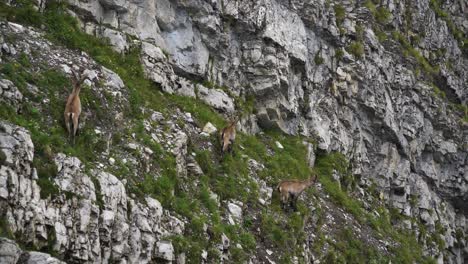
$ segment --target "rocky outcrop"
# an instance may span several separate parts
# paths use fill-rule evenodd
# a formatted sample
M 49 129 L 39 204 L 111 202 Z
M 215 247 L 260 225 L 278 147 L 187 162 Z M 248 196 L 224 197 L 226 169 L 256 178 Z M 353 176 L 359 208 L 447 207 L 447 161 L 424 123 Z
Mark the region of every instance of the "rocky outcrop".
M 156 244 L 162 237 L 183 232 L 184 224 L 165 210 L 157 200 L 147 197 L 141 202 L 127 196 L 124 184 L 113 175 L 103 171 L 93 171 L 91 176 L 85 173 L 84 167 L 78 159 L 59 154 L 54 158 L 58 169 L 55 181 L 62 194 L 57 197 L 43 199 L 40 195 L 40 188 L 37 183 L 37 173 L 32 163 L 34 156 L 34 148 L 28 130 L 0 121 L 0 150 L 6 156 L 0 168 L 0 206 L 3 217 L 7 220 L 10 231 L 18 236 L 23 242 L 41 248 L 52 243 L 54 251 L 69 256 L 69 261 L 92 262 L 107 262 L 113 259 L 125 259 L 132 263 L 148 263 L 160 255 L 161 245 Z M 0 255 L 15 264 L 21 251 L 13 243 L 3 239 L 0 244 Z M 20 258 L 25 259 L 25 263 L 52 263 L 48 254 L 30 252 L 22 254 Z M 96 198 L 96 188 L 89 176 L 97 178 L 102 204 L 98 206 Z M 168 251 L 172 246 L 163 247 L 165 259 L 175 253 Z M 66 197 L 64 191 L 73 194 L 71 199 Z
M 3 80 L 0 80 L 0 99 L 11 106 L 15 107 L 18 112 L 19 109 L 19 105 L 20 105 L 23 98 L 22 94 L 18 89 L 11 81 L 5 79 L 1 79 Z
M 65 262 L 59 260 L 53 257 L 49 254 L 44 253 L 40 252 L 23 252 L 20 248 L 14 241 L 4 238 L 0 238 L 0 259 L 2 263 L 9 264 L 14 264 L 18 263 L 27 264 L 64 264 Z

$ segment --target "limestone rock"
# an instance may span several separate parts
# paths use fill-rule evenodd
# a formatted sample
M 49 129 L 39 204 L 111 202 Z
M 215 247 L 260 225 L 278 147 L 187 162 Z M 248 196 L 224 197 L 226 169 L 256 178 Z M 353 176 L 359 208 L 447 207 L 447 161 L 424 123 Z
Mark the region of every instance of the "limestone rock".
M 121 53 L 126 51 L 129 47 L 126 36 L 121 32 L 108 28 L 104 28 L 102 31 L 102 37 L 103 37 L 109 40 L 109 42 L 117 52 Z
M 209 123 L 206 123 L 202 130 L 204 132 L 208 134 L 212 134 L 216 132 L 217 130 L 217 129 L 212 123 L 208 122 Z
M 229 202 L 227 205 L 227 207 L 229 214 L 231 224 L 235 224 L 231 221 L 235 221 L 237 224 L 242 218 L 242 208 L 240 204 L 240 202 Z
M 156 246 L 155 251 L 156 249 L 155 255 L 159 258 L 166 261 L 173 261 L 175 260 L 174 253 L 174 249 L 171 242 L 165 241 L 161 241 L 157 243 Z
M 19 259 L 22 251 L 21 250 L 17 244 L 13 241 L 5 238 L 0 238 L 0 259 L 2 263 L 9 264 L 16 264 Z
M 209 89 L 201 85 L 197 85 L 198 91 L 197 96 L 203 101 L 209 105 L 221 111 L 230 113 L 234 112 L 234 103 L 233 99 L 228 96 L 225 92 L 219 89 Z
M 23 98 L 22 94 L 18 89 L 10 80 L 4 79 L 0 79 L 0 101 L 6 102 L 9 105 L 14 108 L 18 111 Z

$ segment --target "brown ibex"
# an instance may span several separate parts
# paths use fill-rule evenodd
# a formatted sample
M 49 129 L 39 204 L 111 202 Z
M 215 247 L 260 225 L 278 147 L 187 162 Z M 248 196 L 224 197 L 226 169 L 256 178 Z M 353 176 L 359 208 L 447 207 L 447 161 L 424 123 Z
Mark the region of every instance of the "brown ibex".
M 81 83 L 87 78 L 83 74 L 80 79 L 72 70 L 72 81 L 73 89 L 71 93 L 68 97 L 64 113 L 65 124 L 68 132 L 69 137 L 73 137 L 73 145 L 75 142 L 75 137 L 78 129 L 79 121 L 79 117 L 81 113 L 81 103 L 79 95 L 81 88 Z
M 223 154 L 228 151 L 232 151 L 232 144 L 234 143 L 236 136 L 236 123 L 238 122 L 239 118 L 240 117 L 236 117 L 230 122 L 228 126 L 223 128 L 221 132 L 221 136 L 222 152 Z
M 282 209 L 286 209 L 286 205 L 289 203 L 291 207 L 295 210 L 297 209 L 296 204 L 297 206 L 297 200 L 304 190 L 316 183 L 318 177 L 319 176 L 315 175 L 306 180 L 301 181 L 299 180 L 283 180 L 278 184 L 277 189 L 280 194 L 281 201 L 281 205 Z

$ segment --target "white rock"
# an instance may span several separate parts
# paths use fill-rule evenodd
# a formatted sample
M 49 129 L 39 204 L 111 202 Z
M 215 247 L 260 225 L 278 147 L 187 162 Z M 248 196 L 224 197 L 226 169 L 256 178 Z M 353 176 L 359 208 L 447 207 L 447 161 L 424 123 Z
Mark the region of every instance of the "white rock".
M 119 75 L 118 75 L 114 72 L 102 66 L 101 68 L 102 74 L 103 72 L 103 77 L 105 81 L 104 85 L 112 89 L 119 90 L 125 87 L 124 83 L 120 77 Z
M 127 38 L 126 37 L 122 32 L 118 31 L 108 28 L 104 28 L 104 30 L 102 30 L 102 37 L 106 38 L 108 39 L 110 44 L 113 48 L 116 51 L 121 53 L 127 50 L 128 50 L 129 46 L 127 42 Z
M 115 159 L 111 157 L 110 159 L 109 157 L 109 163 L 110 165 L 114 165 L 115 163 Z
M 203 260 L 207 260 L 208 254 L 209 253 L 205 250 L 203 250 L 201 256 Z
M 185 121 L 189 123 L 193 123 L 194 121 L 191 113 L 187 112 L 186 114 L 185 112 Z
M 230 214 L 236 222 L 241 220 L 242 218 L 242 209 L 238 204 L 230 202 L 229 204 L 228 202 L 228 209 Z
M 216 132 L 217 130 L 217 128 L 210 122 L 209 122 L 204 125 L 206 126 L 204 126 L 202 131 L 205 133 L 209 134 L 210 135 Z
M 21 250 L 17 244 L 13 241 L 5 238 L 0 238 L 0 259 L 2 263 L 17 263 L 18 260 L 21 254 Z
M 200 135 L 205 137 L 209 137 L 211 135 L 205 132 L 201 132 Z
M 62 71 L 66 73 L 67 74 L 72 74 L 71 68 L 67 65 L 65 64 L 61 64 L 63 65 L 60 65 L 62 69 Z
M 11 30 L 17 33 L 25 32 L 24 31 L 24 26 L 12 22 L 8 22 L 8 26 L 9 26 Z
M 278 141 L 275 141 L 275 145 L 280 149 L 284 149 L 283 145 Z
M 145 153 L 149 154 L 147 155 L 152 155 L 154 153 L 150 148 L 146 147 L 144 149 Z
M 63 262 L 55 258 L 48 254 L 40 252 L 36 252 L 32 251 L 34 252 L 29 252 L 29 254 L 27 259 L 28 260 L 22 263 L 31 264 L 65 264 L 65 262 Z
M 155 254 L 157 257 L 167 261 L 173 261 L 175 260 L 174 253 L 174 249 L 172 243 L 168 241 L 160 241 L 156 243 L 155 252 Z
M 201 85 L 197 85 L 198 90 L 197 96 L 203 101 L 209 105 L 217 109 L 222 111 L 231 113 L 235 111 L 234 104 L 234 100 L 231 98 L 223 91 L 219 89 L 209 89 Z
M 164 120 L 164 115 L 162 113 L 158 112 L 153 112 L 151 116 L 151 120 L 157 122 Z
M 126 146 L 130 149 L 133 150 L 137 150 L 138 149 L 138 145 L 134 143 L 130 143 Z
M 225 251 L 226 250 L 228 249 L 230 245 L 230 241 L 228 237 L 223 233 L 222 234 L 221 239 L 222 243 L 222 247 Z

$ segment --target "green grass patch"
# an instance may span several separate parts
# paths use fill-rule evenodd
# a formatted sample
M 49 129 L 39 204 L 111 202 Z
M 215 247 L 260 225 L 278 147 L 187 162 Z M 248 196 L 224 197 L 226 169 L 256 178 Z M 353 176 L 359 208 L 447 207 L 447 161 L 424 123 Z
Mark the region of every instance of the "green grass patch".
M 333 263 L 362 263 L 365 259 L 365 263 L 388 263 L 390 260 L 390 258 L 378 252 L 376 248 L 372 245 L 368 245 L 356 238 L 356 236 L 351 229 L 345 227 L 339 235 L 336 243 L 331 243 L 334 247 L 334 251 L 340 254 L 332 255 L 328 256 L 328 262 L 333 258 Z
M 384 7 L 378 7 L 375 12 L 374 16 L 378 23 L 384 24 L 388 23 L 391 16 L 391 14 L 389 10 Z
M 353 54 L 354 57 L 359 59 L 360 57 L 361 59 L 364 53 L 364 46 L 362 42 L 356 41 L 352 41 L 348 47 L 347 46 L 347 51 L 352 54 Z
M 32 1 L 26 0 L 15 0 L 15 6 L 7 5 L 4 1 L 0 2 L 0 19 L 15 22 L 37 27 L 40 27 L 43 21 L 43 18 L 40 13 L 37 12 L 35 7 Z
M 382 43 L 388 38 L 386 33 L 378 27 L 374 27 L 373 29 L 377 38 L 381 44 Z
M 332 153 L 330 154 L 317 156 L 316 165 L 314 169 L 320 177 L 319 180 L 325 190 L 336 204 L 345 209 L 350 213 L 362 224 L 367 224 L 380 236 L 397 242 L 396 246 L 391 248 L 392 255 L 390 256 L 393 263 L 435 263 L 432 258 L 423 256 L 423 248 L 416 238 L 414 233 L 396 228 L 392 224 L 391 212 L 382 207 L 377 207 L 378 216 L 366 211 L 363 207 L 362 203 L 352 197 L 345 191 L 341 187 L 332 177 L 333 171 L 336 170 L 339 174 L 344 176 L 349 175 L 348 168 L 348 163 L 343 155 L 339 153 Z M 376 254 L 372 251 L 360 251 L 358 241 L 348 241 L 345 243 L 336 245 L 335 252 L 340 252 L 343 254 L 332 254 L 324 258 L 336 261 L 341 260 L 347 263 L 351 263 L 363 253 L 367 255 L 372 259 L 380 259 L 380 255 Z M 346 248 L 353 249 L 345 253 Z
M 445 21 L 447 25 L 447 26 L 454 37 L 458 42 L 460 46 L 460 47 L 465 55 L 468 55 L 468 38 L 464 32 L 458 28 L 452 20 L 450 15 L 445 11 L 441 8 L 442 3 L 438 0 L 430 0 L 429 2 L 431 9 L 435 12 L 436 16 Z
M 376 4 L 373 1 L 369 0 L 368 0 L 364 2 L 364 6 L 369 10 L 377 22 L 381 24 L 387 24 L 392 14 L 391 13 L 389 10 L 382 6 L 378 6 L 377 8 Z
M 334 8 L 336 23 L 338 27 L 343 23 L 346 16 L 346 11 L 344 7 L 340 4 L 336 4 L 335 3 Z
M 342 48 L 338 48 L 335 52 L 335 57 L 339 62 L 344 56 L 344 50 L 343 52 Z
M 432 84 L 430 84 L 433 89 L 434 96 L 445 99 L 446 97 L 446 96 L 445 92 L 440 89 L 440 88 L 435 85 L 431 83 Z
M 0 216 L 0 237 L 5 237 L 9 239 L 14 239 L 14 235 L 10 228 L 9 229 L 8 221 L 3 217 L 5 216 Z
M 440 71 L 438 67 L 432 67 L 431 65 L 417 49 L 413 48 L 405 36 L 398 31 L 393 31 L 392 34 L 393 38 L 399 42 L 402 46 L 405 53 L 415 58 L 418 63 L 422 68 L 424 71 L 430 74 L 436 74 Z
M 314 61 L 316 65 L 320 65 L 324 63 L 324 60 L 322 56 L 321 58 L 320 52 L 317 52 L 314 58 Z

